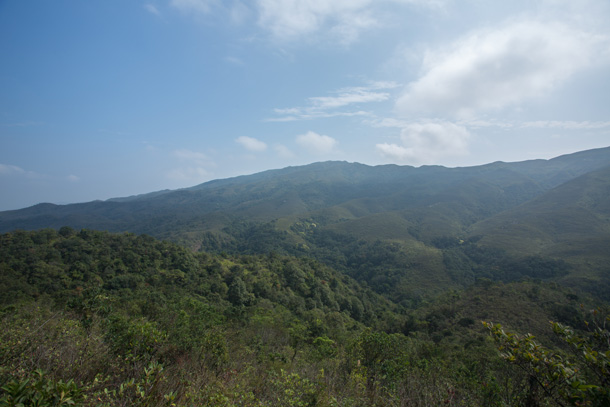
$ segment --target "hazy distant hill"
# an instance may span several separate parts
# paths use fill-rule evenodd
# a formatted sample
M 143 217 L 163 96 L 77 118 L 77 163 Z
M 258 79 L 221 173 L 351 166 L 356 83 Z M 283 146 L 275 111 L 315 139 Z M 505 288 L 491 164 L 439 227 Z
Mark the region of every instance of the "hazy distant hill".
M 16 228 L 33 229 L 44 227 L 72 226 L 119 231 L 136 229 L 153 232 L 163 225 L 171 228 L 171 222 L 208 215 L 231 215 L 260 220 L 270 220 L 330 208 L 339 205 L 356 217 L 366 214 L 443 204 L 479 205 L 469 210 L 490 214 L 526 201 L 549 189 L 578 176 L 610 164 L 610 147 L 563 156 L 550 160 L 535 160 L 516 163 L 498 162 L 477 167 L 449 168 L 434 166 L 418 167 L 388 165 L 372 167 L 356 163 L 328 162 L 268 171 L 248 176 L 212 181 L 190 188 L 171 191 L 163 191 L 131 197 L 67 205 L 40 204 L 26 209 L 0 212 L 0 231 L 8 231 Z
M 610 261 L 609 244 L 610 147 L 566 155 L 549 160 L 535 160 L 512 163 L 498 162 L 475 167 L 449 168 L 438 166 L 413 167 L 392 165 L 374 166 L 343 162 L 324 162 L 209 182 L 190 188 L 80 204 L 64 205 L 41 204 L 21 210 L 0 212 L 0 230 L 71 227 L 142 233 L 178 242 L 196 249 L 242 253 L 264 253 L 272 251 L 293 255 L 313 257 L 370 284 L 379 291 L 396 294 L 394 300 L 412 300 L 422 293 L 470 284 L 483 275 L 509 280 L 514 276 L 535 276 L 529 271 L 520 272 L 520 258 L 539 256 L 542 260 L 527 260 L 530 265 L 545 259 L 564 259 L 572 272 L 547 272 L 549 278 L 571 278 L 575 275 L 598 280 Z M 500 276 L 487 271 L 493 267 L 516 271 Z M 493 254 L 493 250 L 502 250 L 502 255 Z
M 578 277 L 588 279 L 592 286 L 597 285 L 601 279 L 610 285 L 610 207 L 610 166 L 588 173 L 565 183 L 532 200 L 476 224 L 472 229 L 472 235 L 483 236 L 478 244 L 490 247 L 500 247 L 514 254 L 525 255 L 540 255 L 565 259 L 578 268 Z

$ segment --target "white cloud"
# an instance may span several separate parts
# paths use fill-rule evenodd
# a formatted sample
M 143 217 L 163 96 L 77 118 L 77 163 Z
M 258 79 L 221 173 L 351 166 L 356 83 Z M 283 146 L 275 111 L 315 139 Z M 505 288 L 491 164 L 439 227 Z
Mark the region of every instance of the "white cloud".
M 17 166 L 4 164 L 0 164 L 0 175 L 6 176 L 9 175 L 20 174 L 24 174 L 27 172 L 21 168 Z
M 294 111 L 288 115 L 285 115 L 281 117 L 267 119 L 264 121 L 273 122 L 288 122 L 302 120 L 317 119 L 322 118 L 343 117 L 366 116 L 371 114 L 365 111 L 343 112 L 328 112 L 310 109 L 299 109 L 297 108 L 295 112 L 294 109 L 286 109 L 286 111 Z M 284 109 L 276 109 L 275 113 L 285 114 Z
M 285 41 L 307 37 L 309 39 L 318 32 L 323 33 L 319 38 L 330 39 L 345 44 L 352 43 L 358 39 L 362 31 L 384 25 L 380 22 L 377 12 L 383 4 L 416 4 L 437 6 L 444 1 L 423 0 L 286 0 L 257 0 L 259 12 L 259 25 L 270 32 L 275 39 Z
M 544 23 L 533 21 L 522 21 L 508 24 L 501 28 L 476 31 L 458 40 L 447 49 L 428 52 L 424 59 L 422 76 L 408 86 L 396 105 L 398 111 L 407 116 L 417 113 L 447 114 L 459 117 L 471 117 L 481 111 L 496 110 L 515 105 L 530 99 L 546 95 L 561 85 L 575 73 L 591 65 L 601 49 L 608 44 L 607 38 L 582 31 L 557 23 Z
M 400 128 L 404 128 L 410 124 L 410 122 L 404 120 L 400 120 L 395 118 L 375 118 L 366 122 L 368 124 L 374 127 Z
M 146 10 L 152 14 L 159 16 L 161 15 L 160 11 L 158 9 L 155 5 L 148 3 L 150 4 L 145 4 L 144 7 Z
M 196 13 L 205 14 L 209 13 L 214 5 L 216 4 L 217 0 L 171 0 L 170 4 L 178 9 L 183 12 L 192 12 Z
M 245 148 L 250 151 L 257 152 L 261 152 L 267 150 L 267 144 L 255 138 L 250 137 L 246 136 L 241 136 L 235 141 Z
M 400 5 L 416 5 L 437 8 L 448 0 L 287 0 L 256 0 L 248 2 L 241 0 L 224 1 L 218 0 L 170 0 L 170 5 L 186 13 L 209 15 L 217 11 L 228 17 L 228 21 L 239 26 L 252 18 L 256 19 L 259 27 L 270 34 L 271 38 L 280 42 L 289 42 L 295 40 L 322 41 L 348 45 L 358 40 L 364 31 L 377 27 L 384 27 L 388 25 L 387 18 L 389 14 L 385 6 Z
M 80 181 L 80 177 L 79 177 L 75 175 L 72 174 L 67 177 L 68 181 L 72 182 L 76 182 Z
M 379 102 L 389 99 L 390 95 L 387 93 L 371 91 L 365 88 L 356 88 L 352 89 L 341 90 L 337 96 L 312 97 L 309 100 L 315 108 L 322 109 L 337 108 L 356 103 Z
M 395 144 L 382 143 L 376 145 L 376 149 L 385 157 L 393 161 L 403 162 L 413 159 L 413 153 L 412 149 Z
M 45 178 L 48 176 L 33 171 L 29 171 L 17 166 L 8 164 L 0 164 L 0 176 L 15 177 L 26 177 L 32 179 L 38 179 Z
M 390 82 L 378 81 L 365 86 L 344 88 L 334 92 L 329 96 L 319 96 L 307 98 L 308 106 L 303 107 L 281 108 L 274 109 L 274 112 L 282 117 L 270 119 L 266 121 L 280 121 L 280 122 L 311 119 L 318 118 L 361 116 L 370 114 L 364 111 L 333 111 L 333 110 L 346 107 L 351 105 L 386 101 L 392 97 L 388 92 L 380 92 L 380 90 L 387 90 L 395 88 L 399 86 L 396 82 Z
M 353 16 L 363 12 L 364 8 L 369 5 L 370 0 L 335 0 L 331 1 L 323 0 L 259 0 L 258 5 L 260 12 L 259 22 L 260 26 L 271 31 L 274 37 L 280 39 L 290 39 L 310 34 L 322 28 L 327 22 L 337 30 L 344 26 L 347 30 L 349 16 Z
M 310 131 L 304 134 L 297 136 L 296 140 L 297 144 L 313 153 L 318 154 L 329 154 L 338 143 L 334 138 L 324 135 L 320 135 L 314 132 Z
M 468 153 L 468 143 L 471 136 L 466 128 L 449 122 L 429 122 L 427 123 L 416 123 L 405 125 L 401 131 L 400 144 L 391 144 L 387 143 L 377 144 L 376 148 L 379 153 L 388 159 L 394 161 L 415 163 L 416 164 L 435 164 L 441 159 L 447 157 L 464 155 Z

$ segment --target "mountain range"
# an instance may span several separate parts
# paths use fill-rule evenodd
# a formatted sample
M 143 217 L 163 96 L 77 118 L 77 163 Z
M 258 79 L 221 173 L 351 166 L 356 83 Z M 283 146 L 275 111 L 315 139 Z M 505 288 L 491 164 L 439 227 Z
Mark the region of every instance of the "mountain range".
M 250 254 L 274 252 L 303 257 L 312 257 L 369 284 L 372 288 L 408 305 L 426 295 L 454 287 L 462 287 L 482 278 L 511 281 L 526 278 L 552 279 L 581 288 L 606 299 L 610 280 L 610 153 L 609 147 L 565 155 L 548 160 L 534 160 L 510 163 L 498 162 L 474 167 L 448 168 L 440 166 L 417 167 L 392 165 L 371 166 L 344 162 L 323 162 L 208 182 L 186 189 L 161 191 L 136 196 L 68 205 L 39 204 L 25 209 L 0 212 L 0 233 L 13 230 L 69 227 L 145 234 L 179 243 L 196 250 Z

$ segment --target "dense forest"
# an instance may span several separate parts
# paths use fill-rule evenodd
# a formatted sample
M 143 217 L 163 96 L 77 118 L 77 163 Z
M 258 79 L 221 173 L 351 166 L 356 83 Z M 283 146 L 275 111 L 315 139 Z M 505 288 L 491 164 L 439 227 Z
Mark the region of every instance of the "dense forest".
M 398 286 L 409 287 L 399 264 L 416 264 L 417 258 L 397 258 L 395 270 L 376 280 L 378 259 L 406 255 L 388 243 L 350 241 L 326 247 L 350 248 L 323 254 L 324 242 L 341 235 L 310 233 L 307 238 L 319 248 L 315 258 L 272 251 L 248 254 L 199 252 L 148 236 L 63 227 L 29 232 L 14 231 L 0 236 L 0 406 L 36 405 L 131 406 L 494 406 L 604 406 L 610 404 L 610 358 L 608 313 L 599 297 L 555 283 L 554 279 L 569 272 L 569 265 L 563 261 L 533 256 L 518 259 L 484 249 L 471 242 L 438 237 L 432 243 L 459 284 L 448 285 L 445 290 L 427 295 L 400 296 Z

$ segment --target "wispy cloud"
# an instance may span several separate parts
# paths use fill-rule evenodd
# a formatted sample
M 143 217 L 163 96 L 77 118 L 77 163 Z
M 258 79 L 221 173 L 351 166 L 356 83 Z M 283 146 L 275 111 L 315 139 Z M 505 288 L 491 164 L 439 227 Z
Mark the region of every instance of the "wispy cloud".
M 444 1 L 408 0 L 334 0 L 330 1 L 318 0 L 258 0 L 257 5 L 259 12 L 259 26 L 270 32 L 274 39 L 284 42 L 299 39 L 322 38 L 347 45 L 356 41 L 364 31 L 383 26 L 379 13 L 385 4 L 412 4 L 431 6 L 437 6 Z
M 17 166 L 5 164 L 0 164 L 0 175 L 24 174 L 27 172 L 21 168 Z
M 230 56 L 226 57 L 225 56 L 225 61 L 233 65 L 239 66 L 243 66 L 244 64 L 243 60 L 239 59 L 241 58 Z
M 161 14 L 159 10 L 155 5 L 148 3 L 149 4 L 145 4 L 144 7 L 148 12 L 157 16 L 160 16 Z
M 324 28 L 329 31 L 344 32 L 344 41 L 352 40 L 358 31 L 375 24 L 368 9 L 370 0 L 344 0 L 324 1 L 290 0 L 258 0 L 258 5 L 260 14 L 259 25 L 268 30 L 276 39 L 289 40 L 311 34 Z M 356 22 L 350 23 L 351 19 Z
M 359 40 L 363 32 L 378 28 L 382 28 L 388 25 L 388 7 L 405 6 L 415 6 L 439 9 L 449 0 L 334 0 L 330 1 L 318 0 L 256 0 L 248 2 L 241 0 L 224 1 L 218 0 L 170 0 L 170 5 L 187 14 L 198 16 L 226 17 L 231 24 L 239 25 L 255 20 L 262 31 L 269 34 L 269 38 L 276 43 L 287 43 L 304 41 L 311 42 L 323 41 L 347 46 Z
M 506 108 L 528 100 L 549 94 L 577 72 L 592 65 L 597 55 L 609 44 L 608 38 L 558 23 L 543 23 L 535 21 L 522 21 L 509 23 L 495 29 L 477 30 L 457 40 L 446 49 L 430 51 L 424 56 L 423 75 L 417 80 L 408 85 L 396 104 L 397 110 L 407 117 L 423 113 L 442 116 L 472 117 L 481 112 Z
M 489 120 L 475 119 L 473 120 L 465 120 L 457 122 L 461 125 L 471 128 L 477 128 L 496 127 L 509 129 L 512 128 L 526 128 L 549 129 L 576 130 L 593 130 L 602 129 L 610 127 L 610 121 L 542 121 L 536 121 L 514 122 L 503 120 Z
M 250 137 L 246 136 L 241 136 L 235 140 L 238 143 L 248 150 L 254 152 L 261 152 L 267 150 L 267 144 L 255 138 Z
M 374 82 L 367 86 L 342 88 L 328 96 L 321 96 L 311 97 L 307 99 L 307 105 L 302 107 L 280 108 L 274 109 L 274 112 L 281 117 L 267 119 L 267 121 L 286 121 L 305 120 L 318 118 L 362 116 L 371 114 L 363 110 L 353 111 L 337 111 L 337 109 L 344 108 L 352 105 L 378 102 L 382 102 L 391 99 L 391 94 L 383 90 L 388 90 L 393 89 L 399 86 L 396 82 Z
M 185 149 L 180 149 L 172 151 L 171 156 L 179 161 L 178 162 L 177 167 L 170 170 L 165 174 L 167 178 L 178 181 L 193 182 L 198 182 L 206 179 L 210 176 L 209 167 L 215 167 L 215 163 L 206 154 L 196 151 Z
M 36 172 L 26 170 L 18 166 L 7 164 L 0 164 L 0 176 L 11 177 L 16 177 L 39 178 L 44 178 L 45 176 Z
M 316 119 L 325 118 L 342 117 L 365 116 L 371 115 L 370 113 L 365 111 L 343 112 L 328 112 L 304 109 L 303 110 L 297 109 L 291 109 L 287 110 L 283 109 L 276 109 L 275 112 L 282 115 L 279 117 L 266 119 L 267 122 L 289 122 L 294 121 Z M 284 114 L 289 110 L 290 114 Z
M 600 129 L 610 127 L 610 121 L 533 121 L 529 122 L 526 122 L 521 125 L 521 127 L 528 128 L 551 128 L 556 129 L 577 130 L 581 130 Z
M 213 6 L 215 6 L 218 0 L 171 0 L 170 5 L 178 9 L 183 12 L 188 13 L 195 13 L 206 14 L 211 12 Z
M 321 135 L 311 131 L 310 131 L 305 134 L 300 135 L 296 137 L 296 142 L 297 144 L 315 154 L 321 155 L 330 153 L 335 147 L 338 143 L 334 138 L 325 135 Z
M 288 159 L 296 157 L 295 156 L 295 154 L 287 147 L 283 145 L 275 145 L 274 148 L 280 158 Z
M 309 100 L 314 107 L 318 109 L 326 109 L 337 108 L 357 103 L 379 102 L 388 100 L 390 96 L 389 93 L 372 91 L 366 88 L 350 88 L 339 91 L 336 96 L 311 97 Z

